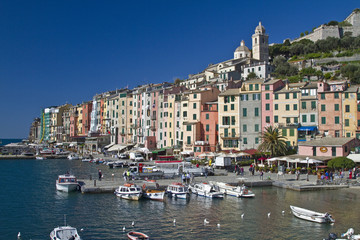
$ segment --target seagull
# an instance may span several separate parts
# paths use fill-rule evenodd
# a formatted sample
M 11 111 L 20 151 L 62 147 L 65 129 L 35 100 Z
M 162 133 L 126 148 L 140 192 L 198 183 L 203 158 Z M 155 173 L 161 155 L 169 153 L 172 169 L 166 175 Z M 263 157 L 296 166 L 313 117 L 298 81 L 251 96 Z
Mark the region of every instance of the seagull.
M 241 214 L 241 218 L 244 218 L 244 214 L 245 213 Z
M 176 219 L 174 219 L 173 221 L 174 227 L 176 224 Z
M 123 230 L 124 233 L 126 229 L 124 225 Z
M 219 224 L 218 222 L 217 227 L 220 228 L 220 223 Z
M 282 212 L 282 215 L 286 214 L 285 213 L 284 209 Z
M 82 227 L 80 230 L 81 232 L 85 230 L 83 229 Z
M 206 220 L 208 219 L 204 219 L 204 225 L 209 223 L 210 222 Z
M 270 212 L 266 215 L 268 215 L 268 218 L 270 218 L 271 212 Z
M 18 239 L 21 239 L 21 233 L 19 232 L 17 236 Z
M 136 222 L 132 221 L 132 225 L 134 228 L 135 223 Z

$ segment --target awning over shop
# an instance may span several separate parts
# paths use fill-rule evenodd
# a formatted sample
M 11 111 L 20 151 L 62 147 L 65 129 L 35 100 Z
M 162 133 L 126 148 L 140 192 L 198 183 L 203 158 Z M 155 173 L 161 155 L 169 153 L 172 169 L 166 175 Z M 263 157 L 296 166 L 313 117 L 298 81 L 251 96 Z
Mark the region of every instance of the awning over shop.
M 317 127 L 313 126 L 301 126 L 303 127 L 299 127 L 298 130 L 299 131 L 316 131 L 317 129 Z
M 120 144 L 117 144 L 113 146 L 108 149 L 108 151 L 111 151 L 109 152 L 114 151 L 118 151 L 119 152 L 128 147 Z
M 156 150 L 152 151 L 152 153 L 157 154 L 160 152 L 166 151 L 166 149 L 164 148 L 163 148 Z

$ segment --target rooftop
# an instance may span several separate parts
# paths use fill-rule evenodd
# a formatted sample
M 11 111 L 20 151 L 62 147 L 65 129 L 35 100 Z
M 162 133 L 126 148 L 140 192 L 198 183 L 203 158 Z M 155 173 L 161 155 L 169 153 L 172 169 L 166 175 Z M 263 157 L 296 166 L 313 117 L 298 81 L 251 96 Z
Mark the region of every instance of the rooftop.
M 357 138 L 340 138 L 328 137 L 324 137 L 324 138 L 316 140 L 307 141 L 298 143 L 299 146 L 342 146 L 351 141 Z

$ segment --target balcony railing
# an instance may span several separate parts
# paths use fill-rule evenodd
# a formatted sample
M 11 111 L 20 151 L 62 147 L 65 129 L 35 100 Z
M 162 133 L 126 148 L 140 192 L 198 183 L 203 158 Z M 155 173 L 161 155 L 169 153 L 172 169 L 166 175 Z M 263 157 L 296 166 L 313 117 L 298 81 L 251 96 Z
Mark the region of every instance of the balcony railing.
M 226 139 L 239 139 L 240 138 L 240 134 L 230 134 L 224 135 L 226 134 L 222 133 L 220 135 L 221 138 Z

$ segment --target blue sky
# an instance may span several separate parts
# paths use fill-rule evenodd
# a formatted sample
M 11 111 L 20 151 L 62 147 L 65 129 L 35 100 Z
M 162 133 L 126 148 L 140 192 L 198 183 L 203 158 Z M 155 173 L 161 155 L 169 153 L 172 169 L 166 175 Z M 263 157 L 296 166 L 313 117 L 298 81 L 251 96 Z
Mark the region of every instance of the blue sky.
M 184 79 L 190 74 L 202 71 L 208 64 L 222 61 L 233 57 L 233 52 L 243 39 L 251 49 L 251 36 L 260 20 L 269 35 L 269 42 L 281 42 L 286 38 L 297 38 L 300 33 L 331 20 L 341 21 L 349 15 L 353 9 L 360 8 L 358 0 L 338 1 L 227 1 L 148 0 L 128 1 L 50 1 L 46 0 L 40 1 L 10 0 L 12 1 L 0 1 L 0 109 L 2 110 L 0 120 L 0 138 L 26 138 L 32 121 L 35 117 L 39 117 L 41 108 L 68 103 L 75 104 L 91 100 L 95 94 L 128 86 L 132 88 L 138 85 L 149 83 L 172 82 L 178 77 Z

